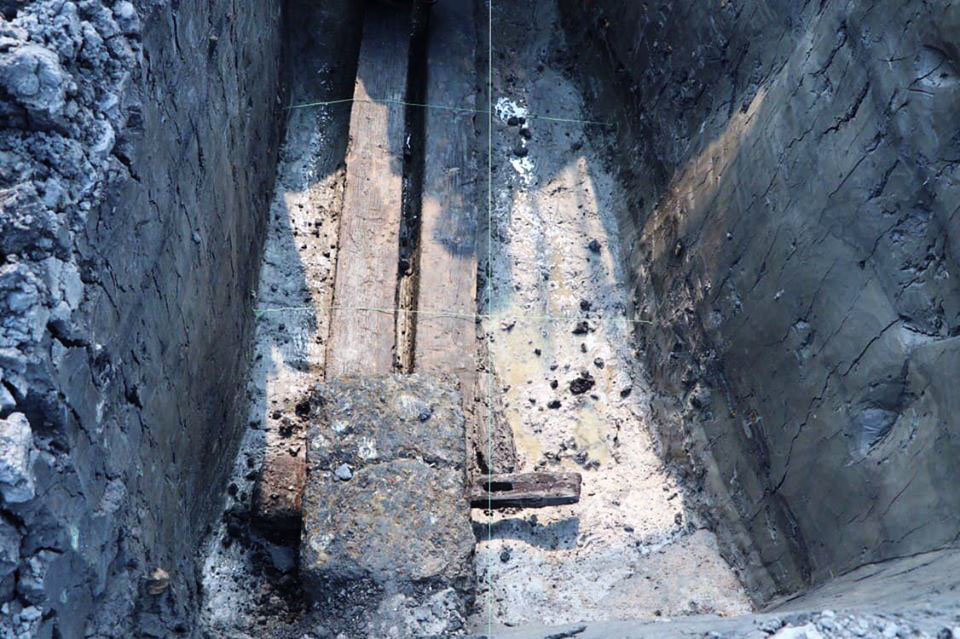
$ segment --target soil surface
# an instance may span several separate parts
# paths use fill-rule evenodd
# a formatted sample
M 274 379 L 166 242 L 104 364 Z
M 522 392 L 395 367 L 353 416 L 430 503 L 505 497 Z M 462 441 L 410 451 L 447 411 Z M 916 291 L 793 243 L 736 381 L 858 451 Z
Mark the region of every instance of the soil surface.
M 540 2 L 522 6 L 493 3 L 493 110 L 491 262 L 492 276 L 485 301 L 491 315 L 485 326 L 499 399 L 516 444 L 518 471 L 575 470 L 583 474 L 583 496 L 579 505 L 485 515 L 477 510 L 480 621 L 509 624 L 668 616 L 709 612 L 732 614 L 748 612 L 751 606 L 733 571 L 720 556 L 714 536 L 686 507 L 687 489 L 669 474 L 658 456 L 648 405 L 650 395 L 631 348 L 633 329 L 623 283 L 617 214 L 626 204 L 600 157 L 611 133 L 601 126 L 553 119 L 586 120 L 590 117 L 570 76 L 574 52 L 566 51 L 554 3 Z

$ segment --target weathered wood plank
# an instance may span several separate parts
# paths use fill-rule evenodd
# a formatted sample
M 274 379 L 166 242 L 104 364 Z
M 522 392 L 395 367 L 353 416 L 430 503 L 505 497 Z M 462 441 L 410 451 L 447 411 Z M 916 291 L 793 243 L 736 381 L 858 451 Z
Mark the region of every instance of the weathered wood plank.
M 452 373 L 459 378 L 467 422 L 468 440 L 485 439 L 478 434 L 475 410 L 477 368 L 476 329 L 477 229 L 478 201 L 474 184 L 476 168 L 472 159 L 477 135 L 473 121 L 476 105 L 475 74 L 475 51 L 476 39 L 473 2 L 469 0 L 445 0 L 432 7 L 427 48 L 427 75 L 426 102 L 466 110 L 427 109 L 425 113 L 425 159 L 420 234 L 419 289 L 414 366 L 416 370 Z
M 424 369 L 475 370 L 476 332 L 475 326 L 477 263 L 477 200 L 474 187 L 475 171 L 471 157 L 476 135 L 472 113 L 428 108 L 425 114 L 425 158 L 420 245 L 420 279 L 415 363 Z M 427 101 L 465 109 L 475 109 L 474 64 L 475 37 L 472 4 L 469 0 L 453 0 L 436 4 L 432 10 L 428 48 Z
M 281 432 L 285 429 L 276 427 L 267 433 L 267 442 L 260 474 L 253 496 L 254 524 L 267 536 L 281 542 L 296 541 L 299 537 L 302 506 L 302 493 L 306 478 L 305 435 L 303 428 L 298 427 L 285 437 Z
M 470 505 L 475 508 L 506 508 L 511 507 L 530 508 L 572 504 L 579 502 L 581 489 L 581 475 L 577 473 L 560 473 L 534 472 L 491 475 L 485 475 L 474 480 L 470 486 Z
M 381 374 L 392 371 L 395 338 L 393 309 L 396 294 L 399 232 L 402 197 L 404 107 L 399 102 L 404 99 L 409 41 L 409 9 L 388 7 L 372 3 L 367 8 L 351 114 L 345 193 L 339 233 L 339 246 L 330 334 L 327 349 L 327 379 L 350 374 Z

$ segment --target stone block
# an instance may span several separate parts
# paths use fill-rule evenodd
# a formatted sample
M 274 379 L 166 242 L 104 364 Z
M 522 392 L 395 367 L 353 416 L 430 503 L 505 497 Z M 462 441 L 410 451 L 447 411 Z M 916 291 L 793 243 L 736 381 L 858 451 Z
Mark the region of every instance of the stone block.
M 457 593 L 458 606 L 448 607 L 438 627 L 457 628 L 465 615 L 466 599 L 474 581 L 472 556 L 475 542 L 465 490 L 465 426 L 460 397 L 454 381 L 416 374 L 407 376 L 345 377 L 319 386 L 312 399 L 310 423 L 307 433 L 307 476 L 303 499 L 303 524 L 300 556 L 301 574 L 309 598 L 331 605 L 330 614 L 337 616 L 340 605 L 330 600 L 332 592 L 351 592 L 351 606 L 366 598 L 364 625 L 369 630 L 395 624 L 381 612 L 389 598 L 403 592 L 408 609 L 436 607 L 430 597 L 443 590 Z

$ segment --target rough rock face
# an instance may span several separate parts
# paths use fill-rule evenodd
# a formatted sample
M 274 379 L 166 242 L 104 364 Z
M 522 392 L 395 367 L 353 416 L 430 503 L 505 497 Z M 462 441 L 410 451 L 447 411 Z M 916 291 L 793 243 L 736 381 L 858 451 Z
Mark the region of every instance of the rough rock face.
M 307 479 L 303 499 L 303 528 L 301 550 L 301 575 L 309 595 L 328 610 L 328 616 L 345 624 L 343 631 L 349 637 L 426 636 L 450 636 L 462 628 L 466 607 L 466 595 L 473 586 L 472 559 L 474 539 L 465 492 L 465 424 L 455 383 L 419 374 L 408 376 L 342 378 L 319 386 L 313 399 L 314 417 L 307 434 Z M 338 592 L 349 593 L 348 609 L 330 599 Z M 360 610 L 360 623 L 356 622 L 346 610 Z
M 237 440 L 234 403 L 244 369 L 250 297 L 264 220 L 260 212 L 273 175 L 280 40 L 279 5 L 255 2 L 240 12 L 227 3 L 182 3 L 159 0 L 8 0 L 0 3 L 0 458 L 0 636 L 132 636 L 134 626 L 145 636 L 164 636 L 173 628 L 188 629 L 196 594 L 194 554 Z M 159 567 L 169 574 L 169 582 L 147 580 Z
M 33 450 L 32 433 L 28 420 L 23 414 L 14 413 L 5 419 L 0 419 L 0 494 L 7 503 L 17 504 L 32 500 L 35 495 L 35 481 L 32 470 L 33 460 Z
M 738 549 L 757 598 L 801 588 L 862 564 L 956 543 L 960 520 L 960 434 L 954 386 L 960 367 L 960 282 L 955 248 L 960 235 L 957 215 L 960 84 L 960 6 L 950 2 L 808 2 L 755 0 L 646 2 L 564 0 L 575 34 L 591 25 L 588 45 L 599 52 L 592 75 L 596 109 L 619 124 L 621 178 L 632 188 L 634 241 L 629 248 L 639 316 L 652 323 L 638 325 L 639 347 L 665 400 L 657 408 L 672 425 L 664 432 L 670 451 L 703 477 L 711 511 L 730 547 Z

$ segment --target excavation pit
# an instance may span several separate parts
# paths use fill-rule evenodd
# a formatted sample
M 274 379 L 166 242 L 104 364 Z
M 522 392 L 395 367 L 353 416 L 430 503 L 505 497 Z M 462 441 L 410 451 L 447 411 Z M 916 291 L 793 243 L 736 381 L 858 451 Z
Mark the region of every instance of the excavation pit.
M 407 635 L 526 637 L 792 636 L 958 635 L 955 597 L 960 517 L 955 379 L 960 371 L 955 148 L 960 12 L 951 3 L 557 0 L 520 4 L 494 1 L 213 3 L 32 0 L 0 3 L 0 544 L 0 633 L 22 636 L 353 637 Z M 404 456 L 391 471 L 347 457 L 318 469 L 315 491 L 308 473 L 313 393 L 359 375 L 403 385 L 442 375 L 463 414 L 454 456 L 435 467 Z M 533 511 L 529 499 L 489 511 L 482 506 L 539 473 L 572 478 L 560 503 Z M 334 527 L 359 540 L 373 526 L 385 532 L 367 552 L 339 545 L 333 571 L 296 559 Z M 404 544 L 441 504 L 453 550 L 422 552 Z M 392 426 L 407 435 L 438 418 L 434 413 Z M 423 554 L 455 566 L 440 585 Z M 396 497 L 379 512 L 354 505 L 385 495 Z M 409 581 L 382 576 L 403 566 Z

